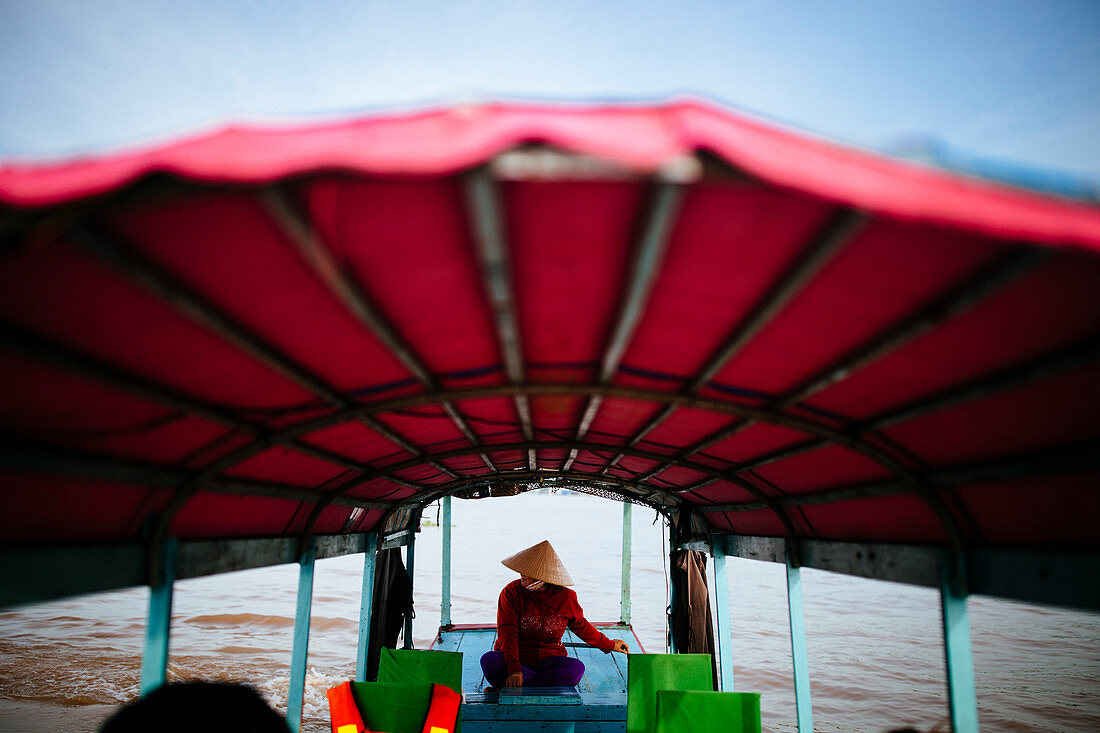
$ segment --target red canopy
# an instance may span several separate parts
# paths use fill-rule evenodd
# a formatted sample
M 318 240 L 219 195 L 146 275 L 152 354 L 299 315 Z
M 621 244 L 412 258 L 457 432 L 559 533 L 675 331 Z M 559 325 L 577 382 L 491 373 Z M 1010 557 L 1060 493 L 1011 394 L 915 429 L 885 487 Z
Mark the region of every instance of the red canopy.
M 403 505 L 549 482 L 583 484 L 664 509 L 696 509 L 714 531 L 753 535 L 996 546 L 1095 547 L 1098 539 L 1097 440 L 1100 435 L 1100 211 L 1096 207 L 877 157 L 784 131 L 697 102 L 651 107 L 475 106 L 293 129 L 233 128 L 152 149 L 56 164 L 8 164 L 0 167 L 0 323 L 3 543 L 133 540 L 149 529 L 182 537 L 236 537 L 370 530 Z

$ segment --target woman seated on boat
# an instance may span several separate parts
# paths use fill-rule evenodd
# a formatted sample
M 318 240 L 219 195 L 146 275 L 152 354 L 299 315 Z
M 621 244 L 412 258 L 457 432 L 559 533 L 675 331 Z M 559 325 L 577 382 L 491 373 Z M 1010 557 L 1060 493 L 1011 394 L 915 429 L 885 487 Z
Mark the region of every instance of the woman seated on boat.
M 582 679 L 585 667 L 579 659 L 568 656 L 561 640 L 567 627 L 588 644 L 608 653 L 615 651 L 628 654 L 628 647 L 623 641 L 611 639 L 594 628 L 584 617 L 575 592 L 565 587 L 574 582 L 547 540 L 502 560 L 502 564 L 520 574 L 520 578 L 506 585 L 499 597 L 495 649 L 481 656 L 481 664 L 487 680 L 492 687 L 545 686 L 574 686 Z

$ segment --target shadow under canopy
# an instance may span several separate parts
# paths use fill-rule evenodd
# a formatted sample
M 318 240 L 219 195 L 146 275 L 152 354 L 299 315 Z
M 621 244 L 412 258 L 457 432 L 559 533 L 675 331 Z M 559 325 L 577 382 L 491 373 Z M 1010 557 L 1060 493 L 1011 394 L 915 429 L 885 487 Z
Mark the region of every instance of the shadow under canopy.
M 1100 431 L 1100 212 L 1094 205 L 892 160 L 805 137 L 693 100 L 656 106 L 483 105 L 286 128 L 235 127 L 151 148 L 56 163 L 6 163 L 0 166 L 0 419 L 6 442 L 0 450 L 0 539 L 9 552 L 67 546 L 107 548 L 242 538 L 295 538 L 408 529 L 424 505 L 444 495 L 481 496 L 549 485 L 578 487 L 693 518 L 698 534 L 775 538 L 794 546 L 829 541 L 948 547 L 956 554 L 993 549 L 1095 554 L 1098 536 L 1097 441 Z M 74 591 L 12 575 L 3 586 L 40 583 L 35 598 Z M 139 563 L 91 585 L 107 587 L 144 572 Z

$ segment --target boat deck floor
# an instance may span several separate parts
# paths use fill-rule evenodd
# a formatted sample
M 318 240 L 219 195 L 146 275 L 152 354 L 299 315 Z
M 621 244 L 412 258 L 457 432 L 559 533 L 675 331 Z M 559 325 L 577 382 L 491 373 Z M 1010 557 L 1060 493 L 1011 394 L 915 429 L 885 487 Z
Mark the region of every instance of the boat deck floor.
M 462 729 L 464 733 L 480 733 L 484 731 L 572 731 L 576 733 L 606 733 L 625 730 L 627 677 L 626 656 L 605 653 L 584 643 L 569 630 L 562 639 L 569 654 L 585 663 L 585 675 L 576 687 L 533 687 L 498 690 L 488 686 L 480 665 L 480 657 L 492 648 L 495 638 L 496 626 L 456 625 L 440 630 L 432 649 L 461 652 L 463 656 L 463 683 L 464 699 L 461 710 Z M 641 651 L 641 646 L 630 626 L 610 623 L 595 623 L 596 627 L 610 638 L 624 640 L 633 651 Z

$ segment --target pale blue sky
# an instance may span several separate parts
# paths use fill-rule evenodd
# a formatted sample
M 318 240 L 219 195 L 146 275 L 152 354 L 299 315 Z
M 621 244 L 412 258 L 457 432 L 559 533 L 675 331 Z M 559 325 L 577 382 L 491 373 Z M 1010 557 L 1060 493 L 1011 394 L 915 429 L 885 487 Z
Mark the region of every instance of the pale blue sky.
M 1093 0 L 976 1 L 884 0 L 877 2 L 595 2 L 249 2 L 0 0 L 0 157 L 54 156 L 151 140 L 237 121 L 274 121 L 341 116 L 354 112 L 498 98 L 659 100 L 684 93 L 705 97 L 830 137 L 880 150 L 897 150 L 915 137 L 932 136 L 970 155 L 1065 171 L 1100 182 L 1100 2 Z

